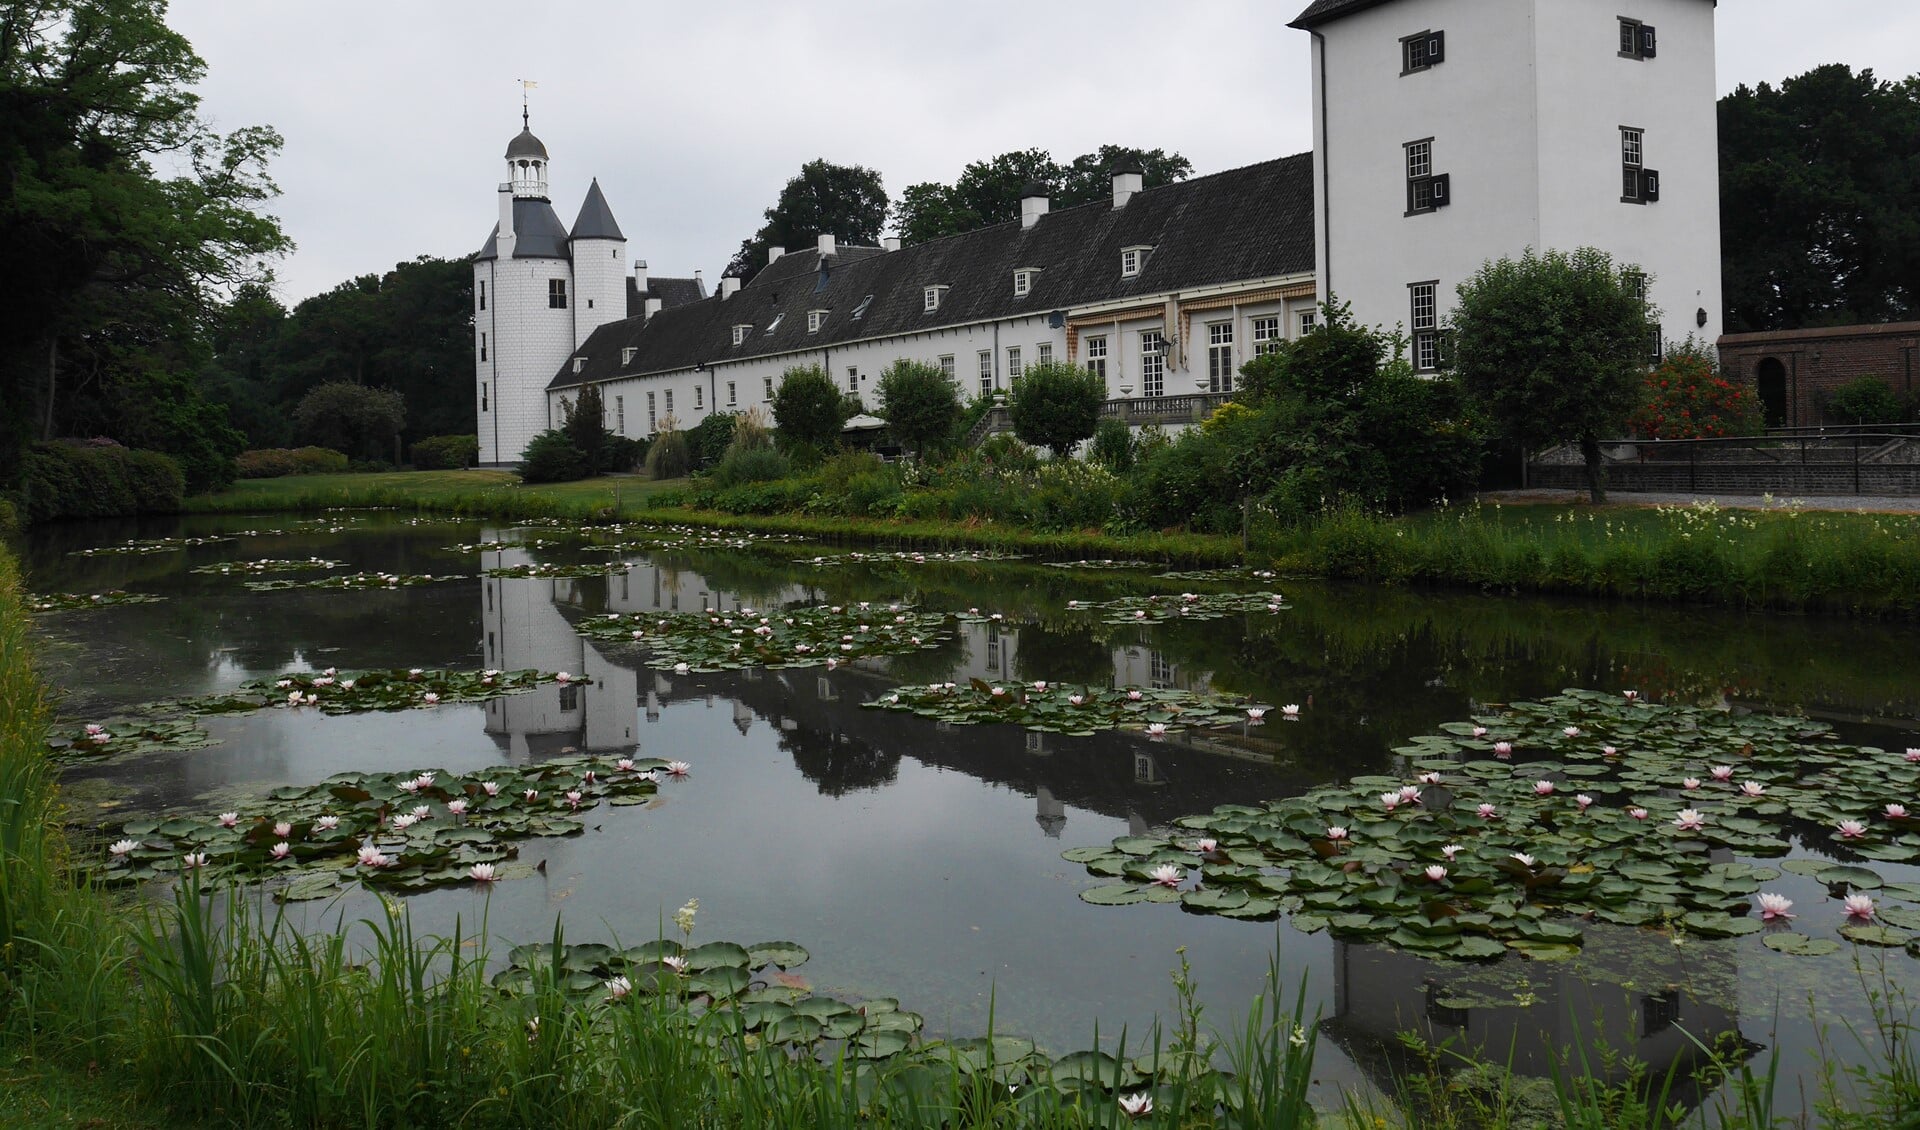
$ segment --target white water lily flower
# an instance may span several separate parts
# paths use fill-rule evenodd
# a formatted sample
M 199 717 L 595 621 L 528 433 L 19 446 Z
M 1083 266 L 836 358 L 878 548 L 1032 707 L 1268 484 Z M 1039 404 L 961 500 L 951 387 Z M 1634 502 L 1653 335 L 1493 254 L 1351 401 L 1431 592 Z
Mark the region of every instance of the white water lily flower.
M 1132 1119 L 1142 1118 L 1150 1114 L 1154 1108 L 1151 1095 L 1145 1091 L 1134 1094 L 1120 1096 L 1117 1101 L 1123 1114 Z
M 469 879 L 478 882 L 487 883 L 496 882 L 500 878 L 498 870 L 493 863 L 476 863 L 469 868 L 467 872 Z
M 285 821 L 280 821 L 275 823 L 272 830 L 274 835 L 281 839 L 286 839 L 290 837 L 292 830 L 292 823 Z
M 291 854 L 291 847 L 289 843 L 283 840 L 274 844 L 270 850 L 270 856 L 273 860 L 278 861 L 286 859 Z
M 666 763 L 665 770 L 670 776 L 679 777 L 687 776 L 691 768 L 689 763 L 677 760 L 673 760 Z
M 330 831 L 335 829 L 339 826 L 340 818 L 335 815 L 322 815 L 315 820 L 314 826 L 315 830 Z
M 1510 858 L 1524 866 L 1530 868 L 1534 866 L 1536 862 L 1535 858 L 1524 852 L 1511 853 Z
M 1163 864 L 1154 868 L 1149 872 L 1149 876 L 1155 884 L 1164 885 L 1170 887 L 1178 887 L 1184 880 L 1184 873 L 1181 868 L 1171 864 Z
M 1287 720 L 1298 720 L 1301 707 L 1297 704 L 1284 704 L 1281 708 L 1283 718 Z
M 140 846 L 139 841 L 132 839 L 121 839 L 110 845 L 109 850 L 110 854 L 117 858 L 125 857 L 135 850 Z

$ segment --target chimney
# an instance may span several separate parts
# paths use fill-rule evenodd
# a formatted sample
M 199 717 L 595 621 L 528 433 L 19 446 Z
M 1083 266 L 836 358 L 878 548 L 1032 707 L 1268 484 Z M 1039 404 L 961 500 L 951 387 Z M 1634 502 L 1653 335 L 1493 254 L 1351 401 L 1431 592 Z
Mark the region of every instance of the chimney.
M 830 234 L 820 234 L 818 238 L 818 253 L 823 258 L 835 256 L 835 237 Z
M 721 277 L 720 284 L 720 295 L 723 300 L 729 298 L 739 291 L 741 280 L 736 276 L 729 275 Z
M 901 250 L 901 238 L 897 236 L 889 236 L 882 239 L 882 246 L 884 250 L 889 253 Z
M 633 272 L 634 285 L 637 293 L 644 296 L 647 292 L 649 286 L 648 265 L 646 261 L 636 259 L 634 263 Z
M 768 247 L 767 254 L 767 263 L 770 265 L 780 259 L 785 253 L 786 249 L 783 246 L 773 245 Z
M 1047 188 L 1035 182 L 1030 182 L 1021 191 L 1020 200 L 1021 222 L 1023 230 L 1032 228 L 1049 210 L 1049 197 Z
M 1113 207 L 1117 209 L 1125 206 L 1132 195 L 1141 191 L 1143 187 L 1144 173 L 1137 160 L 1129 158 L 1116 163 L 1112 170 L 1112 185 Z
M 496 241 L 496 253 L 501 259 L 511 258 L 516 236 L 514 227 L 513 204 L 514 197 L 511 183 L 499 184 L 498 196 L 499 202 L 499 217 Z
M 694 271 L 694 280 L 696 287 L 696 293 L 702 297 L 706 296 L 701 268 Z
M 648 321 L 663 309 L 663 299 L 655 297 L 647 297 L 644 302 L 644 320 Z

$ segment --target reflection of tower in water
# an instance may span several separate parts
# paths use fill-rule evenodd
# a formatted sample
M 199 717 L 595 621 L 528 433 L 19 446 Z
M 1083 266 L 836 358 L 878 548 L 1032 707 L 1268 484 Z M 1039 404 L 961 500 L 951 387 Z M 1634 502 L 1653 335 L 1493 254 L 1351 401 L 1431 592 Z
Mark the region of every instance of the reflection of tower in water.
M 587 682 L 542 686 L 528 692 L 496 698 L 486 704 L 486 728 L 514 762 L 571 749 L 604 751 L 632 749 L 637 741 L 637 681 L 634 671 L 606 660 L 592 644 L 576 633 L 559 611 L 557 589 L 568 582 L 550 579 L 481 577 L 484 666 L 504 670 L 533 669 L 586 676 Z M 482 554 L 483 568 L 529 561 L 524 551 L 505 551 Z

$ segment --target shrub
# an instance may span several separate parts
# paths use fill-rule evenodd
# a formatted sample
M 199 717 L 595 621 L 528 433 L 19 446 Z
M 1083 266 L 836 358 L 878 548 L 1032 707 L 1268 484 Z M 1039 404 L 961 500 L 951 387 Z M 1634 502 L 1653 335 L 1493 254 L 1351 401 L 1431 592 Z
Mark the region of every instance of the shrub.
M 603 472 L 630 472 L 638 468 L 647 455 L 648 441 L 609 433 L 604 436 L 599 452 L 595 470 Z
M 1085 368 L 1054 362 L 1031 365 L 1013 384 L 1008 407 L 1016 435 L 1028 444 L 1049 448 L 1056 459 L 1070 458 L 1075 447 L 1095 434 L 1106 392 L 1103 380 Z
M 605 426 L 605 405 L 598 384 L 589 383 L 582 386 L 574 399 L 561 398 L 562 420 L 560 428 L 583 457 L 590 468 L 600 469 L 603 459 L 602 450 L 606 442 L 613 434 Z
M 698 470 L 713 467 L 721 461 L 732 442 L 737 428 L 737 415 L 733 413 L 715 413 L 708 416 L 686 432 L 692 468 Z
M 1118 419 L 1108 418 L 1102 420 L 1096 429 L 1089 453 L 1089 458 L 1116 473 L 1122 475 L 1133 468 L 1135 460 L 1135 443 L 1128 425 Z
M 756 405 L 734 416 L 734 428 L 729 451 L 745 451 L 769 449 L 773 446 L 773 438 L 766 409 Z
M 791 462 L 785 455 L 769 447 L 743 449 L 730 447 L 713 471 L 713 480 L 717 487 L 725 488 L 741 484 L 764 482 L 784 478 L 792 472 Z
M 577 449 L 565 433 L 558 430 L 547 430 L 538 434 L 529 443 L 522 456 L 520 473 L 523 483 L 534 483 L 570 481 L 591 477 L 592 470 L 584 454 Z
M 236 457 L 236 470 L 239 478 L 269 478 L 289 475 L 339 473 L 349 470 L 349 460 L 345 454 L 322 447 L 304 447 L 295 449 L 276 448 L 248 450 Z
M 1036 452 L 1013 434 L 999 433 L 988 437 L 978 447 L 975 453 L 988 470 L 996 472 L 1019 471 L 1032 472 L 1039 467 L 1040 461 Z
M 953 383 L 935 365 L 899 358 L 886 368 L 880 376 L 878 388 L 882 413 L 894 438 L 915 455 L 924 457 L 928 448 L 950 437 L 961 410 Z
M 0 498 L 0 538 L 9 537 L 17 533 L 20 528 L 20 523 L 18 509 L 12 500 L 5 498 Z
M 650 479 L 658 480 L 684 477 L 691 471 L 691 455 L 686 433 L 679 428 L 674 417 L 668 416 L 660 421 L 659 430 L 653 439 L 646 455 L 646 472 Z
M 1906 409 L 1900 398 L 1882 377 L 1865 374 L 1831 392 L 1824 405 L 1824 415 L 1834 422 L 1867 426 L 1900 423 L 1907 417 Z
M 405 399 L 396 391 L 342 382 L 329 382 L 316 387 L 303 396 L 293 414 L 301 434 L 312 442 L 362 458 L 379 458 L 391 454 L 394 438 L 404 426 L 406 415 Z
M 23 461 L 24 482 L 23 493 L 29 523 L 68 517 L 118 517 L 146 513 L 178 512 L 186 491 L 185 477 L 177 460 L 160 452 L 131 450 L 112 443 L 47 442 L 31 445 Z
M 1647 374 L 1642 388 L 1641 403 L 1628 422 L 1636 434 L 1650 438 L 1675 439 L 1759 434 L 1765 425 L 1755 388 L 1722 378 L 1714 358 L 1692 340 L 1673 347 L 1659 365 Z
M 414 443 L 409 451 L 415 470 L 467 469 L 478 457 L 478 441 L 475 435 L 443 435 L 425 438 Z
M 772 406 L 773 415 L 782 444 L 806 444 L 818 449 L 829 449 L 837 444 L 850 413 L 841 393 L 826 372 L 817 365 L 787 369 L 776 390 Z

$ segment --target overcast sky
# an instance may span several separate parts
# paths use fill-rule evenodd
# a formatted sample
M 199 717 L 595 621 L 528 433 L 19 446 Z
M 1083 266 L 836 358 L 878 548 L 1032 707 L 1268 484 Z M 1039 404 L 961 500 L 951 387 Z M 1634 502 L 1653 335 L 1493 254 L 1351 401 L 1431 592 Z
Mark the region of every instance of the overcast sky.
M 239 3 L 229 0 L 175 0 L 169 18 L 209 64 L 202 112 L 221 129 L 270 123 L 287 141 L 271 172 L 285 193 L 272 209 L 299 248 L 276 269 L 288 304 L 421 253 L 452 258 L 476 251 L 493 226 L 505 144 L 519 128 L 520 78 L 533 79 L 532 126 L 548 147 L 555 210 L 570 225 L 591 178 L 598 177 L 635 256 L 661 276 L 704 271 L 709 286 L 800 164 L 815 157 L 876 168 L 891 195 L 920 180 L 951 181 L 968 161 L 1035 146 L 1063 161 L 1107 143 L 1180 151 L 1201 175 L 1311 148 L 1307 34 L 1285 27 L 1306 0 L 972 0 L 935 4 L 906 0 L 831 0 L 661 4 L 653 0 L 411 0 Z M 1838 61 L 1894 79 L 1920 72 L 1920 4 L 1912 0 L 1727 0 L 1718 7 L 1718 89 L 1778 79 Z

